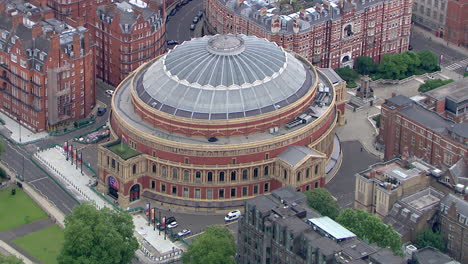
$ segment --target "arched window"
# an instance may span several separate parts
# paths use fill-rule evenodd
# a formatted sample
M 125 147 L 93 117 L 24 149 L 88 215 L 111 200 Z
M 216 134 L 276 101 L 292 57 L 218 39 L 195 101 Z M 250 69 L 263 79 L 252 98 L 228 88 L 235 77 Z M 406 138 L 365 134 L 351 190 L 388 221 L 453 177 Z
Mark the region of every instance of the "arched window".
M 283 171 L 284 179 L 287 179 L 287 171 L 285 168 Z
M 253 177 L 256 178 L 258 177 L 258 172 L 259 172 L 258 168 L 254 168 L 253 173 Z
M 306 191 L 309 191 L 310 189 L 310 185 L 307 185 L 306 187 Z
M 318 163 L 316 166 L 315 164 L 315 175 L 319 174 L 318 173 L 319 167 Z
M 301 172 L 298 172 L 297 175 L 297 182 L 300 182 L 301 180 Z
M 208 172 L 207 176 L 207 180 L 208 182 L 212 182 L 213 180 L 213 173 L 212 172 Z
M 355 33 L 352 32 L 352 27 L 351 25 L 347 25 L 344 29 L 344 32 L 345 36 L 351 36 Z
M 306 178 L 309 178 L 310 176 L 310 168 L 307 168 L 306 173 Z
M 155 173 L 156 173 L 157 169 L 156 168 L 156 164 L 153 164 L 152 167 L 152 172 Z
M 178 178 L 178 172 L 177 168 L 173 168 L 172 171 L 172 176 L 174 180 L 177 180 Z
M 167 175 L 167 170 L 166 166 L 162 166 L 161 169 L 161 175 L 162 177 L 166 177 Z
M 198 184 L 201 180 L 201 172 L 200 171 L 196 171 L 196 176 L 195 179 L 197 183 L 198 181 Z
M 264 176 L 268 176 L 269 174 L 269 166 L 265 166 L 264 169 Z
M 219 182 L 224 182 L 225 180 L 225 172 L 221 171 L 220 173 L 219 171 Z
M 190 180 L 190 172 L 188 170 L 184 170 L 184 181 L 187 182 Z
M 236 181 L 236 171 L 232 171 L 231 174 L 231 181 Z
M 242 172 L 243 181 L 244 180 L 248 180 L 248 170 L 246 169 L 245 168 Z
M 137 168 L 136 164 L 133 164 L 132 169 L 133 174 L 136 174 L 137 170 Z

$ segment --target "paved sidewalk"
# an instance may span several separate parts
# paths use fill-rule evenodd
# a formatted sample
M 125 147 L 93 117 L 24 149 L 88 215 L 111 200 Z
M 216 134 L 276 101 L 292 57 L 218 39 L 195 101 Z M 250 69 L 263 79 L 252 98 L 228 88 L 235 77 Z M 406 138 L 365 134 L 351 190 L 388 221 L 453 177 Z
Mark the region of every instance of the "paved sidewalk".
M 83 201 L 88 201 L 94 203 L 99 210 L 104 207 L 113 208 L 110 204 L 93 191 L 89 187 L 95 180 L 81 172 L 80 166 L 77 168 L 75 164 L 71 165 L 71 160 L 66 161 L 66 155 L 61 147 L 57 146 L 58 147 L 51 148 L 35 153 L 34 157 L 38 159 L 41 163 L 47 167 L 53 176 L 65 186 L 71 192 L 72 192 L 77 199 Z
M 28 143 L 42 139 L 48 136 L 48 132 L 43 132 L 35 133 L 24 126 L 19 124 L 16 120 L 14 120 L 5 114 L 0 111 L 0 118 L 5 121 L 5 125 L 1 126 L 1 129 L 5 136 L 9 137 L 14 141 L 18 143 Z
M 33 264 L 33 263 L 30 259 L 19 252 L 8 244 L 2 240 L 0 240 L 0 249 L 4 250 L 5 251 L 9 254 L 14 255 L 22 260 L 24 264 Z

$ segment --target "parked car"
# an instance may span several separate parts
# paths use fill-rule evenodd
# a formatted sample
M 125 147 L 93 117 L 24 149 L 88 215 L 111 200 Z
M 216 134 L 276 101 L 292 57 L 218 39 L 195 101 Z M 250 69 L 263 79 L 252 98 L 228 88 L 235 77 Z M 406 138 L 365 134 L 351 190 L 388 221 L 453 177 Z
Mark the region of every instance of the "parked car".
M 199 10 L 197 14 L 198 18 L 201 18 L 203 15 L 203 11 L 201 10 Z
M 234 221 L 239 219 L 241 215 L 241 212 L 239 210 L 235 210 L 230 212 L 225 216 L 224 220 L 227 222 L 229 222 Z
M 180 3 L 183 5 L 187 4 L 189 1 L 188 0 L 184 0 Z
M 171 217 L 166 218 L 166 224 L 169 224 L 173 222 L 177 222 L 176 221 L 175 217 L 171 216 Z
M 177 10 L 176 9 L 172 9 L 170 13 L 170 16 L 174 16 L 176 14 Z
M 175 45 L 179 44 L 179 42 L 175 40 L 168 40 L 167 43 L 167 45 Z
M 181 231 L 177 233 L 178 237 L 182 237 L 187 235 L 191 233 L 192 232 L 188 229 L 184 229 Z
M 114 92 L 113 90 L 106 90 L 105 93 L 110 96 L 112 96 Z
M 191 24 L 190 26 L 190 30 L 193 30 L 191 31 L 195 30 L 195 24 Z
M 172 222 L 169 224 L 167 226 L 168 229 L 172 229 L 178 226 L 178 223 L 174 221 L 175 222 Z
M 97 114 L 98 116 L 102 116 L 106 113 L 107 109 L 104 107 L 98 107 Z
M 198 16 L 195 16 L 193 20 L 193 24 L 197 24 L 199 20 Z
M 410 52 L 413 48 L 411 44 L 410 44 L 408 48 L 409 51 L 410 49 Z

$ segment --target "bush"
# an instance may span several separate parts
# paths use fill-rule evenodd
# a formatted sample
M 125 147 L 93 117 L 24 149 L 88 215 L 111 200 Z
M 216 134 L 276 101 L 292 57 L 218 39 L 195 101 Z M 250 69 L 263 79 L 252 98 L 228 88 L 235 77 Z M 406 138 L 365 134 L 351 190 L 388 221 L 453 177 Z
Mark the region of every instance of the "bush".
M 347 66 L 346 67 L 340 68 L 335 69 L 335 71 L 341 78 L 347 82 L 353 81 L 357 79 L 359 76 L 359 74 L 354 70 Z
M 427 81 L 418 88 L 418 91 L 423 93 L 434 89 L 439 87 L 450 83 L 454 81 L 450 79 L 447 80 L 435 79 L 433 80 L 429 80 Z
M 356 88 L 357 86 L 356 82 L 354 80 L 350 80 L 352 81 L 347 82 L 347 88 Z
M 8 176 L 6 172 L 3 168 L 0 168 L 0 178 L 3 179 L 8 179 Z
M 377 115 L 372 118 L 376 123 L 376 127 L 379 128 L 380 128 L 380 125 L 381 115 Z
M 464 77 L 468 77 L 468 72 L 465 72 L 464 75 Z

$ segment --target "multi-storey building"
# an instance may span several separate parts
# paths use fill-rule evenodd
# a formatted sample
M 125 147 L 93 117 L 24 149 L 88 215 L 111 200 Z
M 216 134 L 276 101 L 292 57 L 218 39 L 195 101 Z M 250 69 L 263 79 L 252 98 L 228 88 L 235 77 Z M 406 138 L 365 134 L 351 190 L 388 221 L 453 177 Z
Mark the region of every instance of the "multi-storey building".
M 462 79 L 429 91 L 424 94 L 425 98 L 418 101 L 426 107 L 426 108 L 436 112 L 442 116 L 451 120 L 457 123 L 462 123 L 468 121 L 468 81 L 467 77 Z
M 50 126 L 61 124 L 86 117 L 91 111 L 95 104 L 95 78 L 94 49 L 90 42 L 90 32 L 84 27 L 82 22 L 70 20 L 66 23 L 53 18 L 53 14 L 46 9 L 27 2 L 18 1 L 12 2 L 5 1 L 0 3 L 0 97 L 1 111 L 35 131 L 41 131 L 46 129 Z
M 63 20 L 68 17 L 84 19 L 86 23 L 85 27 L 90 30 L 96 47 L 96 54 L 97 76 L 104 81 L 113 85 L 118 85 L 126 76 L 145 62 L 164 53 L 166 49 L 165 22 L 165 1 L 151 0 L 124 0 L 120 1 L 98 0 L 80 0 L 76 1 L 48 0 L 47 5 L 53 9 L 56 17 Z
M 101 191 L 112 194 L 123 206 L 144 196 L 172 206 L 177 206 L 211 210 L 242 206 L 245 200 L 273 190 L 285 185 L 292 185 L 302 191 L 324 186 L 326 174 L 339 165 L 340 145 L 334 131 L 337 124 L 343 124 L 345 82 L 331 69 L 320 69 L 313 66 L 301 56 L 285 51 L 274 43 L 253 36 L 237 35 L 217 35 L 208 37 L 193 39 L 177 46 L 169 52 L 141 66 L 122 82 L 115 91 L 112 100 L 112 114 L 110 122 L 113 141 L 99 146 L 98 162 L 99 186 Z M 121 152 L 122 148 L 130 151 Z
M 451 194 L 449 194 L 442 199 L 440 207 L 440 222 L 441 232 L 447 244 L 447 251 L 449 255 L 462 263 L 468 263 L 468 202 L 458 197 Z
M 311 1 L 293 1 L 292 4 L 276 1 L 236 0 L 205 0 L 204 4 L 206 11 L 206 26 L 208 32 L 217 33 L 230 33 L 252 35 L 267 39 L 306 58 L 315 65 L 334 68 L 346 66 L 353 66 L 354 59 L 359 56 L 371 56 L 377 63 L 385 53 L 395 53 L 407 51 L 409 43 L 411 20 L 412 0 L 393 1 L 369 0 L 354 1 L 350 0 L 339 0 L 323 1 L 322 4 Z
M 443 192 L 438 191 L 431 187 L 429 187 L 401 198 L 394 203 L 387 216 L 382 219 L 384 223 L 393 227 L 395 231 L 399 233 L 402 242 L 404 243 L 416 240 L 418 233 L 425 228 L 431 228 L 437 222 L 437 213 L 440 201 L 444 196 Z
M 379 142 L 385 145 L 384 158 L 388 160 L 398 156 L 402 156 L 406 157 L 415 156 L 422 159 L 432 165 L 442 168 L 451 166 L 461 159 L 468 159 L 468 123 L 457 123 L 443 117 L 437 113 L 424 107 L 423 105 L 404 96 L 396 96 L 386 100 L 382 105 L 381 116 L 381 124 L 378 139 Z
M 467 29 L 468 21 L 468 0 L 447 0 L 447 13 L 445 25 L 445 30 L 444 39 L 460 46 L 468 47 L 468 27 Z
M 283 264 L 292 263 L 296 264 L 309 263 L 328 263 L 332 264 L 339 263 L 374 263 L 389 264 L 406 263 L 402 258 L 394 255 L 387 249 L 382 249 L 359 240 L 354 234 L 328 217 L 323 217 L 312 209 L 308 208 L 305 195 L 296 191 L 293 187 L 288 186 L 274 191 L 270 194 L 257 197 L 246 202 L 244 214 L 239 221 L 237 251 L 237 263 L 243 264 L 252 263 L 268 263 Z
M 386 162 L 374 164 L 366 170 L 356 174 L 355 195 L 355 200 L 354 207 L 357 209 L 362 209 L 368 212 L 373 213 L 382 218 L 388 214 L 393 205 L 400 197 L 408 195 L 418 191 L 428 186 L 430 178 L 427 176 L 431 171 L 427 164 L 423 164 L 419 161 L 415 161 L 409 162 L 405 160 L 397 159 L 393 159 Z
M 94 8 L 88 19 L 87 27 L 93 32 L 95 42 L 97 47 L 96 54 L 97 76 L 104 81 L 116 86 L 130 73 L 146 62 L 164 53 L 166 48 L 165 26 L 164 21 L 165 15 L 164 6 L 153 1 L 145 2 L 138 0 L 124 1 L 100 5 Z
M 442 37 L 444 32 L 447 16 L 446 17 L 448 7 L 447 6 L 448 0 L 415 0 L 413 6 L 413 20 L 416 24 L 425 28 L 433 32 L 437 36 Z

